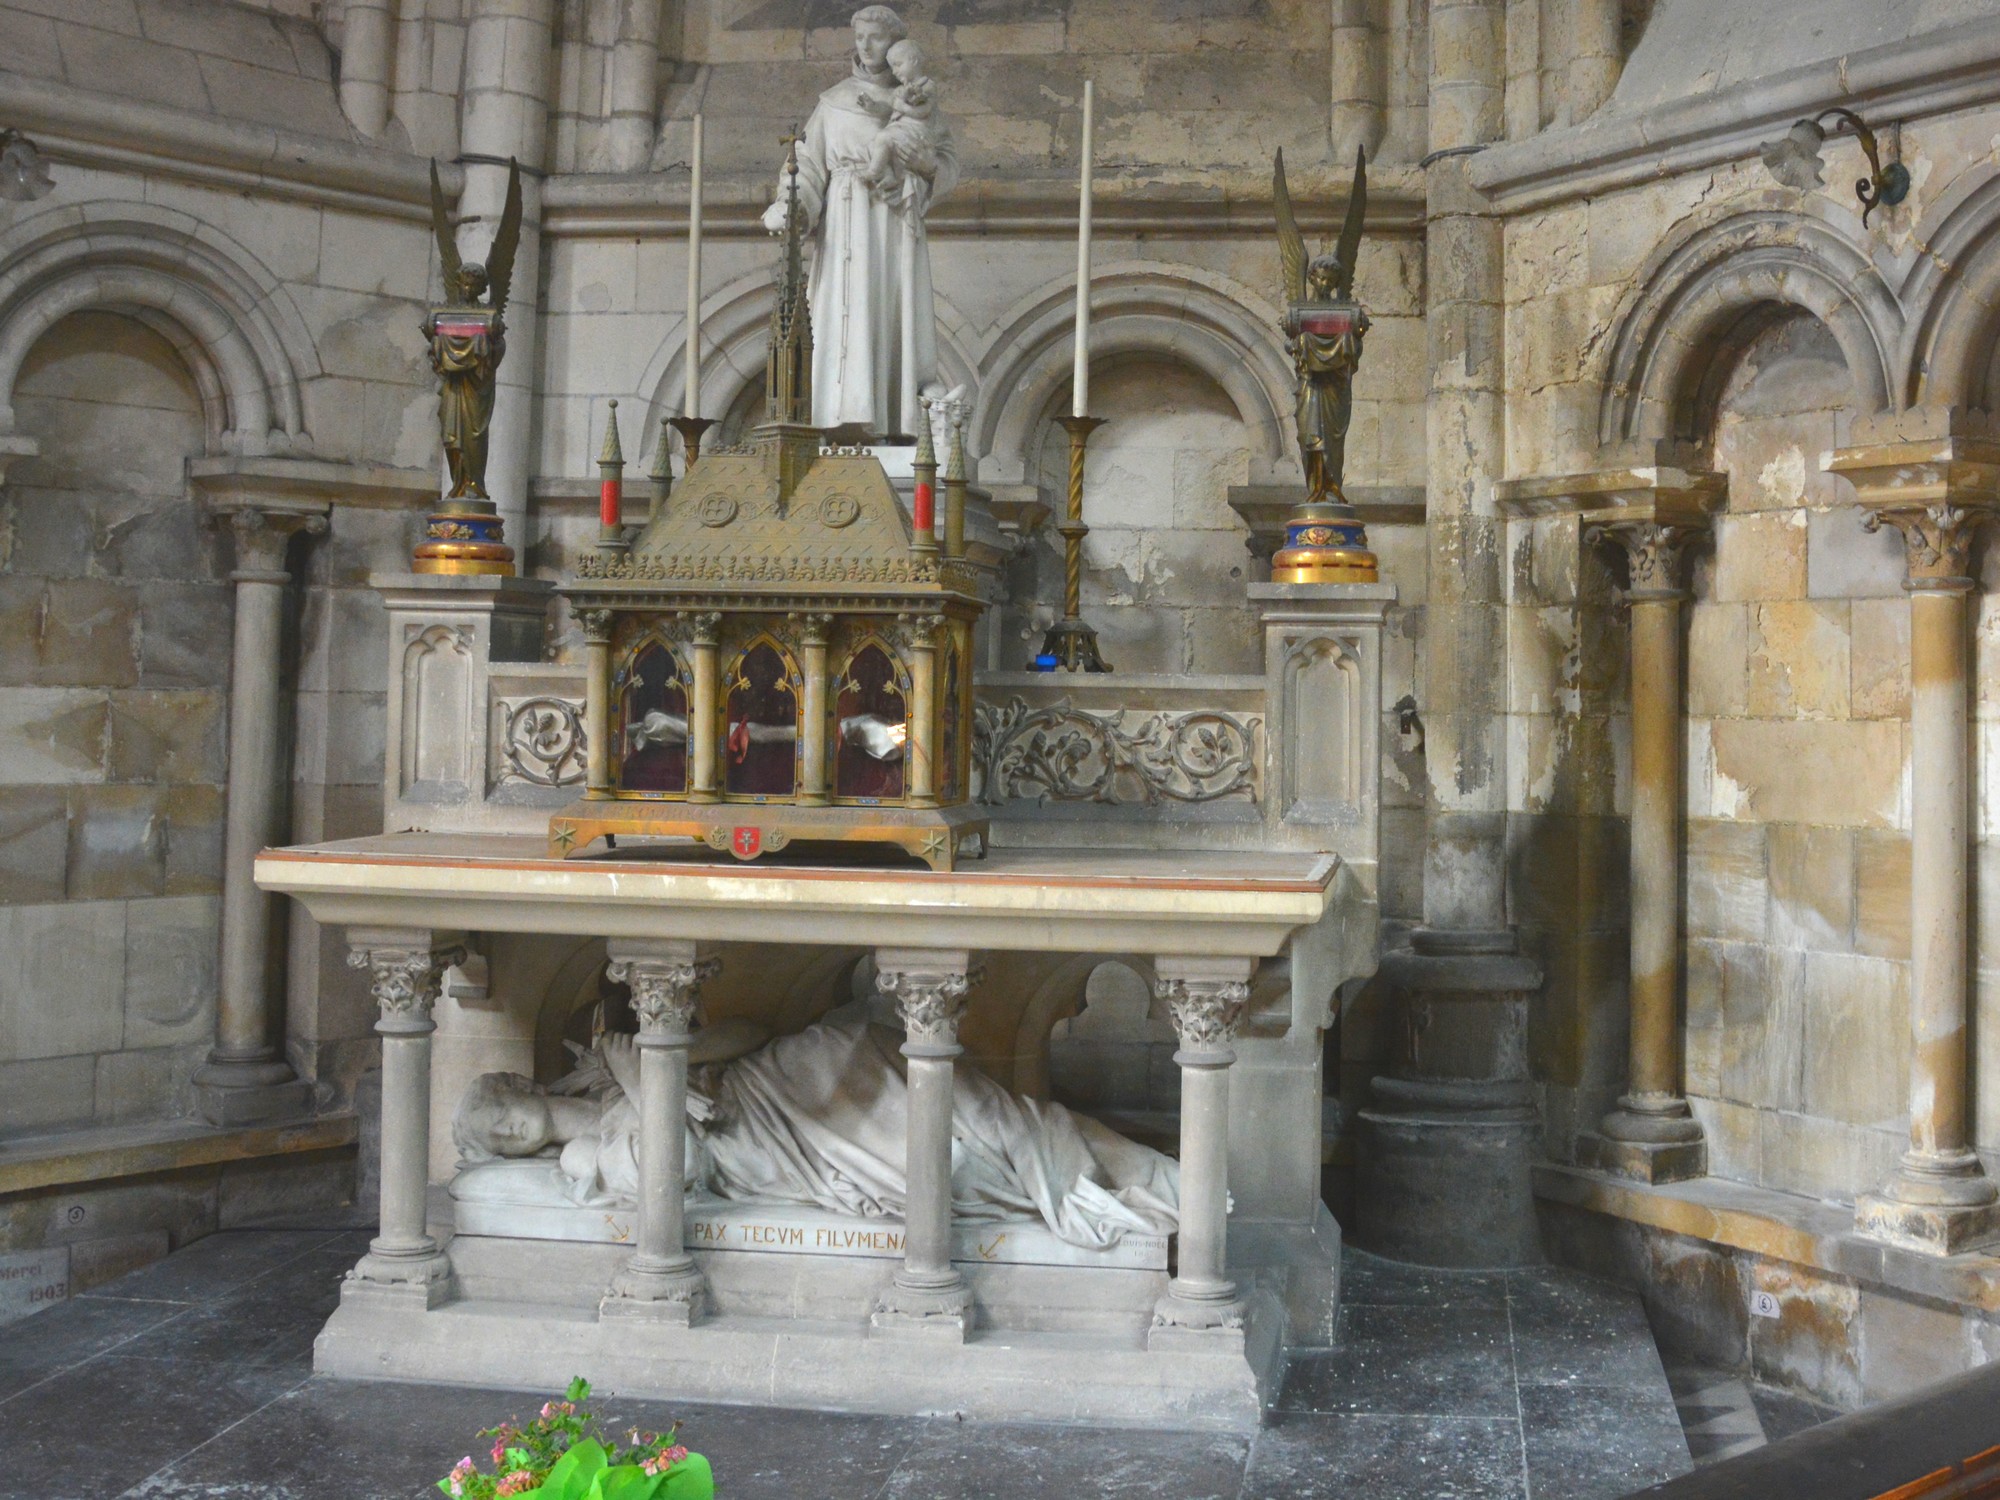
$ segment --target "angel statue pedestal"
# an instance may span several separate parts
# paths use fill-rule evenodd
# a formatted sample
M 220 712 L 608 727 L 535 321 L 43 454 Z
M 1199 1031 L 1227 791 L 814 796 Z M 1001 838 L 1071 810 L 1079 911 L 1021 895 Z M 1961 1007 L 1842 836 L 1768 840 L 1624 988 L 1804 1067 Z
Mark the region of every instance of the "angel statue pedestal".
M 499 365 L 505 354 L 504 314 L 519 237 L 522 203 L 518 163 L 510 163 L 509 187 L 501 219 L 485 263 L 462 261 L 453 236 L 436 167 L 432 162 L 432 223 L 441 258 L 446 302 L 430 309 L 423 326 L 431 342 L 431 364 L 440 379 L 440 437 L 451 484 L 447 494 L 426 520 L 425 537 L 414 551 L 412 568 L 417 574 L 514 576 L 514 552 L 504 541 L 502 519 L 484 484 Z
M 1366 205 L 1365 155 L 1359 153 L 1342 231 L 1335 252 L 1309 258 L 1292 211 L 1281 150 L 1274 162 L 1274 190 L 1287 306 L 1281 323 L 1298 377 L 1296 427 L 1307 484 L 1306 501 L 1286 523 L 1284 541 L 1272 559 L 1271 582 L 1279 584 L 1362 583 L 1378 582 L 1377 559 L 1369 548 L 1358 512 L 1346 502 L 1342 489 L 1345 443 L 1352 415 L 1352 384 L 1370 319 L 1351 294 Z

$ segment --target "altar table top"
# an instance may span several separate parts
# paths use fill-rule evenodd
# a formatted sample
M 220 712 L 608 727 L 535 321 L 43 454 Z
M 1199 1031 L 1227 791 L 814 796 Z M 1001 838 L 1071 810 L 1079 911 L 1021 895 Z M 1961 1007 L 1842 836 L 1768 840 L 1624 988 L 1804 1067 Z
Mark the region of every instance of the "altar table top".
M 260 888 L 300 899 L 318 922 L 336 925 L 839 945 L 1264 957 L 1280 953 L 1294 933 L 1320 923 L 1337 899 L 1338 858 L 1329 854 L 1280 852 L 997 849 L 948 873 L 911 865 L 791 862 L 771 857 L 747 863 L 696 845 L 652 847 L 566 860 L 547 857 L 544 839 L 518 835 L 401 833 L 264 851 L 254 866 Z

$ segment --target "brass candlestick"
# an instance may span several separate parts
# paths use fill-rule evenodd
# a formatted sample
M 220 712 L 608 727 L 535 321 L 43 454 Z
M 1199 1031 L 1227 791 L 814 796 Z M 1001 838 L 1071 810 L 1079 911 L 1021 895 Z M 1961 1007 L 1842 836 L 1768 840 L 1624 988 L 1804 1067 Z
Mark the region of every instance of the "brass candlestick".
M 709 428 L 715 425 L 714 420 L 684 415 L 668 419 L 668 424 L 681 435 L 685 446 L 683 476 L 699 458 L 703 436 Z
M 1066 671 L 1110 672 L 1113 668 L 1101 658 L 1095 630 L 1080 617 L 1081 545 L 1089 530 L 1082 520 L 1085 449 L 1090 434 L 1105 422 L 1089 416 L 1069 416 L 1059 419 L 1069 437 L 1068 495 L 1065 519 L 1057 528 L 1065 543 L 1065 614 L 1046 631 L 1040 655 L 1053 658 Z

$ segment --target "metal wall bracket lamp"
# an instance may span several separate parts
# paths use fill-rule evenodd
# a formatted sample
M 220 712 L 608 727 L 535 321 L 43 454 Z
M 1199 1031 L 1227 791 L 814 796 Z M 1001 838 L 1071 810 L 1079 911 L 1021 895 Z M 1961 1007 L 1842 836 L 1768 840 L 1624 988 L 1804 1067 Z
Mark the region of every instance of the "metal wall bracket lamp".
M 1857 138 L 1867 160 L 1870 176 L 1856 180 L 1855 192 L 1864 209 L 1863 225 L 1877 206 L 1894 206 L 1905 200 L 1911 185 L 1909 170 L 1900 162 L 1881 163 L 1876 133 L 1854 112 L 1841 107 L 1831 107 L 1812 117 L 1796 121 L 1785 136 L 1762 147 L 1762 161 L 1782 184 L 1804 191 L 1823 186 L 1825 161 L 1820 153 L 1829 133 L 1820 122 L 1833 117 L 1836 131 L 1844 127 Z
M 0 126 L 0 201 L 32 201 L 46 195 L 54 186 L 43 157 L 32 141 L 15 129 Z

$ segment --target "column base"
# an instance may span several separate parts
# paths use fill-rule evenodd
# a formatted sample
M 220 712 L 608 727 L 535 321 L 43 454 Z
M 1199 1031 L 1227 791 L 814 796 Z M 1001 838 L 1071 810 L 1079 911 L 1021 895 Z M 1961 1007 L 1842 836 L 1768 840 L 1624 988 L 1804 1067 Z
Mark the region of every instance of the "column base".
M 1148 1350 L 1191 1349 L 1240 1352 L 1245 1347 L 1247 1307 L 1236 1286 L 1229 1282 L 1192 1284 L 1175 1279 L 1155 1306 L 1152 1323 L 1147 1334 Z
M 274 1057 L 235 1059 L 213 1057 L 196 1072 L 193 1079 L 196 1106 L 203 1118 L 217 1126 L 236 1126 L 283 1118 L 296 1118 L 309 1113 L 313 1092 L 311 1083 L 298 1079 L 288 1064 Z
M 1698 1137 L 1692 1141 L 1659 1143 L 1616 1139 L 1606 1135 L 1586 1135 L 1578 1141 L 1578 1162 L 1583 1166 L 1647 1184 L 1665 1184 L 1699 1179 L 1707 1175 L 1706 1142 Z
M 432 1244 L 427 1250 L 407 1252 L 371 1249 L 346 1277 L 342 1285 L 342 1302 L 352 1300 L 378 1305 L 428 1311 L 451 1300 L 454 1290 L 454 1272 L 448 1255 Z
M 1879 1192 L 1862 1195 L 1856 1202 L 1856 1228 L 1861 1234 L 1925 1254 L 1947 1256 L 2000 1240 L 2000 1187 L 1985 1176 L 1977 1157 L 1969 1150 L 1931 1157 L 1912 1153 L 1905 1156 L 1894 1177 Z
M 639 1264 L 636 1259 L 614 1274 L 610 1292 L 600 1301 L 599 1318 L 629 1320 L 685 1327 L 700 1321 L 711 1309 L 707 1281 L 690 1258 L 654 1265 Z
M 878 1299 L 869 1319 L 871 1337 L 932 1340 L 954 1343 L 964 1343 L 973 1326 L 973 1296 L 961 1278 L 953 1272 L 948 1279 L 930 1283 L 907 1280 L 900 1274 Z

